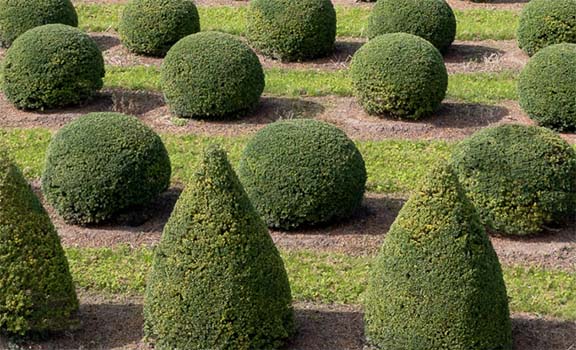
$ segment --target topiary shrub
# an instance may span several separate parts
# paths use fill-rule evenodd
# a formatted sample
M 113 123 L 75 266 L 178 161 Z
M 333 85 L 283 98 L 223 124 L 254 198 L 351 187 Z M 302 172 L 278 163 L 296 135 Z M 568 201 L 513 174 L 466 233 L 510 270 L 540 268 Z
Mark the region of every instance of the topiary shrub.
M 70 0 L 0 0 L 0 46 L 9 47 L 17 37 L 30 29 L 47 24 L 59 23 L 75 27 L 78 26 L 78 20 L 76 12 L 73 5 Z
M 379 35 L 400 32 L 412 34 L 423 38 L 427 40 L 435 46 L 440 52 L 446 52 L 455 38 L 456 32 L 456 20 L 453 12 L 450 6 L 443 0 L 378 0 L 372 10 L 369 19 L 367 30 L 367 36 L 372 39 Z
M 448 83 L 448 75 L 441 55 L 435 47 L 425 40 L 414 35 L 403 33 L 381 35 L 373 39 L 359 49 L 352 59 L 350 71 L 355 95 L 364 109 L 370 114 L 385 115 L 401 118 L 418 119 L 437 110 L 445 96 Z
M 333 52 L 336 34 L 336 13 L 331 0 L 252 0 L 249 5 L 246 35 L 251 45 L 266 56 L 285 61 L 300 61 L 327 56 Z
M 532 126 L 512 125 L 504 125 L 480 131 L 458 145 L 452 156 L 454 167 L 467 194 L 477 208 L 483 222 L 490 230 L 512 235 L 525 235 L 541 232 L 543 225 L 558 223 L 575 213 L 576 207 L 576 153 L 561 137 L 546 129 Z
M 288 229 L 296 228 L 300 226 L 327 223 L 334 220 L 348 218 L 361 204 L 365 190 L 366 172 L 363 158 L 353 142 L 339 129 L 331 125 L 320 121 L 300 119 L 272 123 L 261 130 L 250 140 L 243 153 L 238 170 L 239 176 L 254 206 L 270 227 Z
M 382 349 L 473 350 L 512 350 L 512 338 L 507 295 L 500 265 L 496 254 L 480 222 L 474 207 L 466 197 L 452 169 L 448 166 L 442 165 L 435 168 L 403 207 L 386 236 L 383 245 L 370 273 L 370 279 L 365 300 L 365 331 L 368 342 Z
M 210 147 L 206 151 L 202 162 L 179 199 L 162 235 L 162 239 L 155 252 L 152 270 L 148 280 L 144 303 L 145 335 L 156 340 L 155 349 L 273 349 L 278 347 L 294 332 L 294 327 L 290 288 L 283 262 L 263 222 L 255 211 L 222 150 L 216 147 Z
M 164 56 L 173 44 L 182 38 L 186 36 L 200 31 L 200 21 L 198 11 L 192 0 L 132 0 L 125 6 L 120 25 L 120 31 L 123 44 L 130 50 L 139 54 L 158 56 Z
M 16 334 L 24 334 L 28 332 L 63 331 L 77 325 L 75 317 L 78 306 L 78 302 L 68 264 L 57 233 L 41 203 L 31 189 L 18 168 L 10 161 L 4 152 L 0 152 L 0 235 L 0 331 Z
M 550 45 L 561 43 L 576 43 L 576 0 L 532 0 L 526 4 L 520 16 L 519 24 L 517 34 L 519 47 L 531 56 L 541 49 Z
M 242 116 L 257 106 L 265 84 L 262 67 L 257 56 L 249 47 L 236 37 L 227 34 L 215 32 L 203 32 L 188 36 L 182 39 L 170 49 L 163 63 L 161 71 L 161 83 L 165 98 L 173 114 L 183 117 L 218 119 Z
M 521 73 L 518 82 L 518 93 L 520 105 L 530 118 L 536 121 L 542 126 L 562 131 L 563 130 L 569 131 L 576 130 L 576 44 L 557 44 L 544 48 L 532 57 Z
M 45 169 L 42 175 L 42 191 L 47 200 L 68 223 L 77 224 L 87 224 L 98 223 L 112 218 L 118 213 L 131 207 L 147 204 L 169 186 L 171 170 L 169 157 L 160 137 L 152 130 L 134 117 L 115 113 L 91 113 L 76 119 L 59 130 L 52 139 L 47 150 Z
M 6 52 L 3 64 L 3 91 L 8 100 L 18 108 L 31 109 L 39 109 L 59 107 L 80 103 L 91 96 L 103 86 L 104 64 L 101 52 L 94 41 L 86 34 L 75 28 L 61 24 L 48 24 L 30 30 L 20 36 Z

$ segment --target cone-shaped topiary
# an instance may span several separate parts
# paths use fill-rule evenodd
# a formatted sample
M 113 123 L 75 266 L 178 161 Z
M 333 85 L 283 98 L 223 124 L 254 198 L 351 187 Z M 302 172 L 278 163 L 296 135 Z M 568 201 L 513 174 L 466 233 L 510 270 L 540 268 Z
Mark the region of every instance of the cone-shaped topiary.
M 192 0 L 132 0 L 125 6 L 120 25 L 120 31 L 123 43 L 127 48 L 135 53 L 154 56 L 164 56 L 167 52 L 177 41 L 186 36 L 200 31 L 200 21 L 197 9 Z
M 37 109 L 60 107 L 79 103 L 91 96 L 103 86 L 104 63 L 101 51 L 93 40 L 85 33 L 73 27 L 61 24 L 48 24 L 30 30 L 21 35 L 6 52 L 2 68 L 4 76 L 3 91 L 8 100 L 18 108 Z
M 534 234 L 541 231 L 543 225 L 562 222 L 576 212 L 576 153 L 572 147 L 558 135 L 551 131 L 541 127 L 517 125 L 504 125 L 481 130 L 459 144 L 452 156 L 454 167 L 467 194 L 478 210 L 482 221 L 490 230 L 505 234 L 518 235 Z
M 144 311 L 146 336 L 156 339 L 156 349 L 275 349 L 293 333 L 294 327 L 290 288 L 282 260 L 263 222 L 255 211 L 222 150 L 212 145 L 205 153 L 203 161 L 179 199 L 162 235 L 162 239 L 155 253 L 152 271 L 149 277 L 145 297 Z
M 78 18 L 74 7 L 70 0 L 0 0 L 0 46 L 9 47 L 16 38 L 28 30 L 46 24 L 59 23 L 75 27 L 78 26 Z
M 365 311 L 366 333 L 368 341 L 379 348 L 389 350 L 419 349 L 424 350 L 512 350 L 511 325 L 506 290 L 499 261 L 473 206 L 466 197 L 452 169 L 447 164 L 436 167 L 404 206 L 386 236 L 380 252 L 373 267 L 366 297 Z
M 268 56 L 285 61 L 299 61 L 326 56 L 333 52 L 336 34 L 336 13 L 331 0 L 252 0 L 248 11 L 247 30 L 246 35 L 251 45 L 257 50 Z
M 400 32 L 412 34 L 423 38 L 427 40 L 431 43 L 441 52 L 446 52 L 454 40 L 456 33 L 456 20 L 453 12 L 450 6 L 443 0 L 378 0 L 370 15 L 367 30 L 367 36 L 371 39 L 379 35 Z
M 67 261 L 57 233 L 41 203 L 31 189 L 18 168 L 11 162 L 2 150 L 0 156 L 0 330 L 11 333 L 22 334 L 29 332 L 62 331 L 76 325 L 75 315 L 78 308 L 78 302 Z
M 59 130 L 52 139 L 47 151 L 45 168 L 42 178 L 42 191 L 47 200 L 68 223 L 77 224 L 88 224 L 97 223 L 110 219 L 123 210 L 148 203 L 169 186 L 171 170 L 170 161 L 164 145 L 159 136 L 135 117 L 114 113 L 91 113 L 76 119 Z

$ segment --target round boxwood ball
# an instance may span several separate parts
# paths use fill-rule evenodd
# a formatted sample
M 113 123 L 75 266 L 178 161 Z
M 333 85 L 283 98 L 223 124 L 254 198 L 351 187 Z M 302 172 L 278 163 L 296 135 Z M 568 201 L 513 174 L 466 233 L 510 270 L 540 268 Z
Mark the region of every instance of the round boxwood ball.
M 468 196 L 475 205 L 483 222 L 489 230 L 511 235 L 526 235 L 540 232 L 545 225 L 560 223 L 576 212 L 576 153 L 570 145 L 555 133 L 547 129 L 535 126 L 513 125 L 503 125 L 482 130 L 460 143 L 452 155 L 454 168 Z
M 254 0 L 250 2 L 247 26 L 247 38 L 253 47 L 267 56 L 285 61 L 299 61 L 321 57 L 329 55 L 333 52 L 336 34 L 336 13 L 331 0 Z
M 518 82 L 519 103 L 525 112 L 542 126 L 562 131 L 569 131 L 576 130 L 576 44 L 556 44 L 543 49 L 532 57 L 521 73 Z
M 70 0 L 0 0 L 0 46 L 9 47 L 16 38 L 28 30 L 45 24 L 60 23 L 75 27 L 78 26 L 78 20 L 76 12 L 73 5 Z
M 94 94 L 103 85 L 104 65 L 102 54 L 96 44 L 88 35 L 73 27 L 61 24 L 48 24 L 30 30 L 20 36 L 6 52 L 3 67 L 4 80 L 3 89 L 5 95 L 16 107 L 26 109 L 39 109 L 59 107 L 80 103 Z
M 433 112 L 439 107 L 445 96 L 448 82 L 448 75 L 440 52 L 431 44 L 427 41 L 414 35 L 405 33 L 394 33 L 381 35 L 371 40 L 356 52 L 351 63 L 351 74 L 355 95 L 365 110 L 370 114 L 385 115 L 401 118 L 418 119 L 422 116 Z
M 87 224 L 98 223 L 112 218 L 120 212 L 131 207 L 147 204 L 169 186 L 171 171 L 170 161 L 166 150 L 159 136 L 135 117 L 116 113 L 92 113 L 78 118 L 65 126 L 56 133 L 49 144 L 44 172 L 42 176 L 42 191 L 46 199 L 66 222 L 74 224 Z
M 297 119 L 273 123 L 258 132 L 247 145 L 241 158 L 238 175 L 256 209 L 267 223 L 269 227 L 290 229 L 305 225 L 314 225 L 348 217 L 360 206 L 365 189 L 366 175 L 365 165 L 362 156 L 352 141 L 340 130 L 332 125 L 317 120 Z
M 576 0 L 531 0 L 524 8 L 521 14 L 517 34 L 519 47 L 529 55 L 533 55 L 541 49 L 550 45 L 561 43 L 576 43 Z
M 182 38 L 186 36 L 200 31 L 200 22 L 198 12 L 193 0 L 132 0 L 125 7 L 120 25 L 120 31 L 123 43 L 127 48 L 135 53 L 154 56 L 164 56 L 173 44 Z
M 442 52 L 446 51 L 454 40 L 456 33 L 456 20 L 453 12 L 450 6 L 443 0 L 378 0 L 370 15 L 367 30 L 367 34 L 370 39 L 383 34 L 403 32 L 413 34 L 426 39 Z
M 213 119 L 219 119 L 242 116 L 257 106 L 265 84 L 263 69 L 257 56 L 247 45 L 234 36 L 217 32 L 202 32 L 190 35 L 182 39 L 170 49 L 163 63 L 161 71 L 161 85 L 166 100 L 173 114 L 182 117 Z

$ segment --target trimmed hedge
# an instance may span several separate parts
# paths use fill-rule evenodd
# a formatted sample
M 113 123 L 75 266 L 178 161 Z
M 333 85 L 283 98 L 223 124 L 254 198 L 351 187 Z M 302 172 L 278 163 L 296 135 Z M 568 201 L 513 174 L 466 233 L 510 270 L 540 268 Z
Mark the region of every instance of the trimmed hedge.
M 0 330 L 15 334 L 23 334 L 30 332 L 65 331 L 77 325 L 76 313 L 78 309 L 78 302 L 67 260 L 58 235 L 46 212 L 19 170 L 8 158 L 2 150 L 0 156 L 0 220 Z
M 518 90 L 519 102 L 522 108 L 528 115 L 542 126 L 562 131 L 571 131 L 576 130 L 576 44 L 557 44 L 544 48 L 532 57 L 521 73 L 518 82 Z
M 455 38 L 456 32 L 456 19 L 450 6 L 443 0 L 378 0 L 370 15 L 367 30 L 367 36 L 372 39 L 379 35 L 385 34 L 402 32 L 412 34 L 423 38 L 429 41 L 441 52 L 446 52 Z
M 406 33 L 382 34 L 371 40 L 357 51 L 352 59 L 350 71 L 355 95 L 364 109 L 370 114 L 383 115 L 389 115 L 400 118 L 418 119 L 437 110 L 445 96 L 448 84 L 448 76 L 441 53 L 429 42 L 419 37 Z
M 518 43 L 520 48 L 524 50 L 528 55 L 532 56 L 541 49 L 550 45 L 561 43 L 576 43 L 576 0 L 530 0 L 525 6 L 520 16 L 519 25 L 517 32 Z
M 197 9 L 192 0 L 131 0 L 124 9 L 120 25 L 120 31 L 123 44 L 130 50 L 139 54 L 155 56 L 164 56 L 177 41 L 186 36 L 200 31 L 200 21 Z
M 104 63 L 101 51 L 96 44 L 88 35 L 73 27 L 61 24 L 48 24 L 30 30 L 20 36 L 6 52 L 2 67 L 4 76 L 3 91 L 7 99 L 17 107 L 24 109 L 40 109 L 60 107 L 79 103 L 90 97 L 103 86 Z
M 74 7 L 70 0 L 0 0 L 0 46 L 9 47 L 17 37 L 30 29 L 47 24 L 59 23 L 75 27 L 78 27 L 78 18 Z
M 366 172 L 363 158 L 353 142 L 339 129 L 327 123 L 314 120 L 301 119 L 276 122 L 267 126 L 258 132 L 248 143 L 241 158 L 238 171 L 239 176 L 254 206 L 270 227 L 286 229 L 291 229 L 306 225 L 320 224 L 349 217 L 361 204 L 365 190 Z
M 42 176 L 42 192 L 47 200 L 68 223 L 77 224 L 92 224 L 111 219 L 120 212 L 135 206 L 145 205 L 169 187 L 171 171 L 170 161 L 166 150 L 159 136 L 135 117 L 114 113 L 91 113 L 74 120 L 59 130 L 53 137 L 47 150 L 45 170 Z
M 458 145 L 452 156 L 454 167 L 467 194 L 475 205 L 483 222 L 489 230 L 511 235 L 526 235 L 540 232 L 544 225 L 560 223 L 576 212 L 576 153 L 567 142 L 551 131 L 541 127 L 516 125 L 503 125 L 482 130 Z
M 161 241 L 155 252 L 152 270 L 148 280 L 144 303 L 145 335 L 156 340 L 155 349 L 273 349 L 279 347 L 294 331 L 291 291 L 283 262 L 264 224 L 252 206 L 236 175 L 232 169 L 224 152 L 217 147 L 210 147 L 206 151 L 202 162 L 180 197 L 164 230 Z
M 236 37 L 228 34 L 213 32 L 202 32 L 185 37 L 170 49 L 162 65 L 161 74 L 161 85 L 166 100 L 173 114 L 182 117 L 214 119 L 221 119 L 242 116 L 257 106 L 265 85 L 264 72 L 257 56 L 248 46 Z
M 452 169 L 448 165 L 436 166 L 403 207 L 386 236 L 383 245 L 372 269 L 365 304 L 365 331 L 368 342 L 382 349 L 473 350 L 512 350 L 512 336 L 507 294 L 499 261 L 490 241 L 481 225 L 474 207 L 466 197 Z
M 336 13 L 331 0 L 252 0 L 249 5 L 246 35 L 251 45 L 257 50 L 270 57 L 284 61 L 302 61 L 327 56 L 333 52 L 336 34 Z

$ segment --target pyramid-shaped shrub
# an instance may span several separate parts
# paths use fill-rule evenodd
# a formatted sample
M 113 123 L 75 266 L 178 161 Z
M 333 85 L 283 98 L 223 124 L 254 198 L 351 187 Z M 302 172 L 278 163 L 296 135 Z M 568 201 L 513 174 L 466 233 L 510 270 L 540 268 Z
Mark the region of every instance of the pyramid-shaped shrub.
M 293 311 L 291 305 L 291 292 L 283 262 L 263 222 L 254 209 L 222 150 L 214 146 L 206 150 L 203 161 L 180 197 L 164 230 L 160 244 L 156 249 L 152 271 L 149 277 L 145 298 L 144 314 L 145 318 L 145 335 L 155 340 L 157 349 L 275 349 L 293 332 Z
M 402 209 L 387 235 L 372 271 L 366 298 L 366 335 L 370 343 L 382 349 L 391 350 L 512 350 L 511 327 L 507 296 L 499 261 L 471 202 L 466 198 L 454 172 L 447 164 L 435 168 Z
M 78 308 L 78 302 L 67 261 L 57 233 L 47 214 L 19 170 L 4 153 L 0 153 L 0 330 L 10 333 L 23 334 L 30 331 L 38 332 L 66 330 L 75 324 L 74 316 Z

